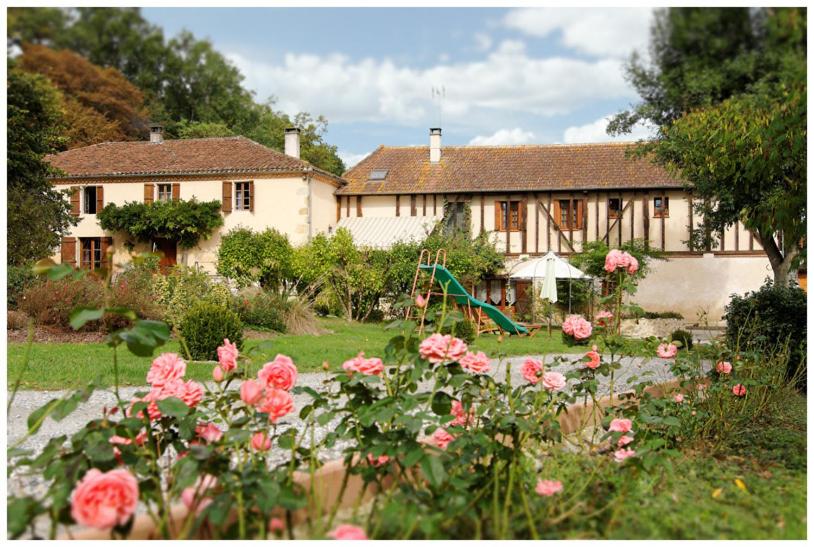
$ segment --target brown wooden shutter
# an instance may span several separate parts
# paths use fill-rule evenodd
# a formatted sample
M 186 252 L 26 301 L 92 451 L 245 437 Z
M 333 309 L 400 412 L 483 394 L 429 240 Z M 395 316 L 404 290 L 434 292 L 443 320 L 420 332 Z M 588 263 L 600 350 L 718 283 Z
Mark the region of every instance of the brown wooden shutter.
M 103 209 L 104 205 L 104 197 L 103 186 L 96 186 L 96 209 L 97 215 Z
M 180 184 L 178 183 L 173 183 L 172 186 L 172 200 L 178 202 L 176 201 L 180 201 Z
M 76 238 L 72 237 L 63 237 L 61 243 L 61 262 L 64 264 L 68 264 L 75 267 L 76 265 Z
M 70 204 L 71 202 L 71 214 L 74 216 L 80 216 L 80 187 L 71 187 Z
M 255 188 L 254 181 L 249 181 L 249 198 L 250 196 L 249 205 L 249 211 L 252 212 L 254 211 L 255 193 Z
M 499 231 L 503 229 L 501 219 L 501 201 L 494 201 L 495 215 L 495 228 L 494 226 L 495 231 Z
M 230 213 L 232 210 L 232 181 L 223 181 L 222 186 L 222 212 L 226 213 Z
M 149 204 L 153 203 L 154 199 L 154 184 L 150 183 L 144 183 L 144 203 Z
M 112 253 L 109 258 L 107 254 L 109 250 L 113 245 L 113 241 L 112 237 L 101 237 L 100 240 L 100 248 L 102 260 L 102 264 L 104 268 L 108 268 L 112 263 Z
M 560 204 L 559 200 L 553 200 L 552 207 L 552 215 L 554 222 L 555 226 L 559 228 L 561 219 L 561 211 Z
M 585 202 L 582 198 L 578 200 L 574 200 L 576 201 L 577 216 L 576 221 L 576 225 L 575 229 L 580 230 L 583 228 L 584 222 Z

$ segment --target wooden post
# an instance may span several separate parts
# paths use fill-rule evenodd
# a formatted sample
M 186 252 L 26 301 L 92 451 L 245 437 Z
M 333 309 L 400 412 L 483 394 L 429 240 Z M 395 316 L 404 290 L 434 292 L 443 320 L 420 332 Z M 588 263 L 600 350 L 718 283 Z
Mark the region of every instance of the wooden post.
M 630 241 L 632 242 L 635 238 L 634 228 L 635 224 L 635 209 L 636 193 L 634 189 L 631 199 L 630 204 Z
M 605 239 L 606 243 L 610 248 L 610 218 L 609 197 L 609 193 L 605 193 L 606 215 L 606 232 Z
M 599 241 L 599 218 L 600 196 L 599 192 L 597 192 L 594 199 L 595 205 L 595 241 Z
M 410 199 L 410 206 L 411 210 L 410 215 L 412 216 L 416 216 L 417 212 L 417 197 L 415 194 L 411 194 Z
M 550 215 L 547 215 L 546 222 L 546 246 L 547 252 L 551 251 L 550 239 L 551 231 L 551 225 L 550 227 L 551 222 Z M 548 211 L 551 212 L 552 200 L 552 196 L 550 192 L 548 194 Z
M 400 195 L 397 194 L 396 197 L 396 201 L 395 205 L 396 209 L 396 215 L 397 217 L 400 216 Z
M 587 197 L 580 200 L 582 207 L 581 221 L 582 225 L 582 238 L 581 247 L 584 252 L 587 237 L 588 229 L 587 225 L 588 213 L 587 211 L 588 201 Z M 587 196 L 587 191 L 582 195 Z
M 535 254 L 539 254 L 539 228 L 540 208 L 537 193 L 533 192 L 533 197 L 535 204 Z
M 666 203 L 666 195 L 662 193 L 662 210 L 660 226 L 661 230 L 661 250 L 665 252 L 666 248 L 665 241 L 666 241 L 665 226 L 666 228 L 665 212 L 669 210 Z
M 739 251 L 739 235 L 740 227 L 739 222 L 737 219 L 734 226 L 735 230 L 735 251 Z
M 646 249 L 650 247 L 650 233 L 649 210 L 649 193 L 646 192 L 642 199 L 643 205 L 643 226 Z
M 347 196 L 346 199 L 346 217 L 350 217 L 350 196 Z
M 617 220 L 618 225 L 619 245 L 623 244 L 623 227 L 622 225 L 624 217 L 624 213 L 623 200 L 622 193 L 620 192 L 618 197 L 619 201 L 619 217 Z
M 422 216 L 426 216 L 427 210 L 427 195 L 423 193 L 422 198 Z
M 356 213 L 357 217 L 362 217 L 363 215 L 362 202 L 362 196 L 360 195 L 356 197 Z
M 693 231 L 694 221 L 693 216 L 692 197 L 691 193 L 687 193 L 688 205 L 688 216 L 689 220 L 688 225 L 688 248 L 690 252 L 693 252 Z
M 485 194 L 481 192 L 480 199 L 480 233 L 485 233 Z
M 521 253 L 526 255 L 527 251 L 528 218 L 527 220 L 528 212 L 527 214 L 528 206 L 528 194 L 524 194 L 523 200 L 519 205 L 523 208 L 519 212 L 520 215 L 522 215 L 521 220 L 521 235 L 522 239 L 521 244 Z

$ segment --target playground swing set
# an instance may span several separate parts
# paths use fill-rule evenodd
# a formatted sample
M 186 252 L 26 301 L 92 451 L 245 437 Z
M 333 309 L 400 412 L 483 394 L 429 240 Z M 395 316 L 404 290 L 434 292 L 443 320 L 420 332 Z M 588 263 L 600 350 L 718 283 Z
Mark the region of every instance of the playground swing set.
M 455 304 L 461 308 L 469 320 L 476 324 L 478 335 L 488 333 L 501 331 L 513 335 L 533 336 L 542 326 L 537 324 L 524 324 L 513 321 L 495 306 L 474 298 L 452 274 L 446 268 L 447 253 L 445 249 L 439 249 L 435 254 L 434 261 L 431 262 L 431 252 L 427 249 L 423 249 L 420 254 L 411 291 L 411 299 L 414 303 L 417 294 L 422 294 L 426 304 L 420 308 L 412 305 L 407 309 L 406 318 L 411 319 L 415 310 L 415 317 L 418 321 L 419 333 L 423 332 L 425 316 L 432 296 L 442 296 L 452 297 Z M 422 273 L 429 274 L 429 281 L 426 292 L 419 288 L 419 279 L 427 279 Z M 433 292 L 436 280 L 446 292 Z

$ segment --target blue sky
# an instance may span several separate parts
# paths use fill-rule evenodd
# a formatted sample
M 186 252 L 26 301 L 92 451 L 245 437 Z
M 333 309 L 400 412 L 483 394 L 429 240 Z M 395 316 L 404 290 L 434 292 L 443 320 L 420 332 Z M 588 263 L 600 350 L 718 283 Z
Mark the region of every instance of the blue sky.
M 443 126 L 443 144 L 509 144 L 609 141 L 604 129 L 607 117 L 637 101 L 637 94 L 623 78 L 623 63 L 634 49 L 645 53 L 652 10 L 635 8 L 527 8 L 505 9 L 469 8 L 143 8 L 143 16 L 162 27 L 169 38 L 184 29 L 209 40 L 243 72 L 246 86 L 261 99 L 276 96 L 277 107 L 293 115 L 300 110 L 328 117 L 328 141 L 338 146 L 345 163 L 353 164 L 380 144 L 403 145 L 427 144 L 429 126 Z M 432 98 L 432 87 L 445 89 L 443 100 Z M 642 127 L 625 141 L 648 133 Z

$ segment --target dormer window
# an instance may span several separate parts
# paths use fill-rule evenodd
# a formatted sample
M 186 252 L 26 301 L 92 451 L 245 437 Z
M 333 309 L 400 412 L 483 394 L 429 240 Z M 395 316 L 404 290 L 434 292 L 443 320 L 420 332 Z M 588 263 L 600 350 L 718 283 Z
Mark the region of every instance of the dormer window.
M 384 181 L 389 171 L 388 169 L 375 169 L 370 172 L 369 176 L 369 180 L 374 181 Z

